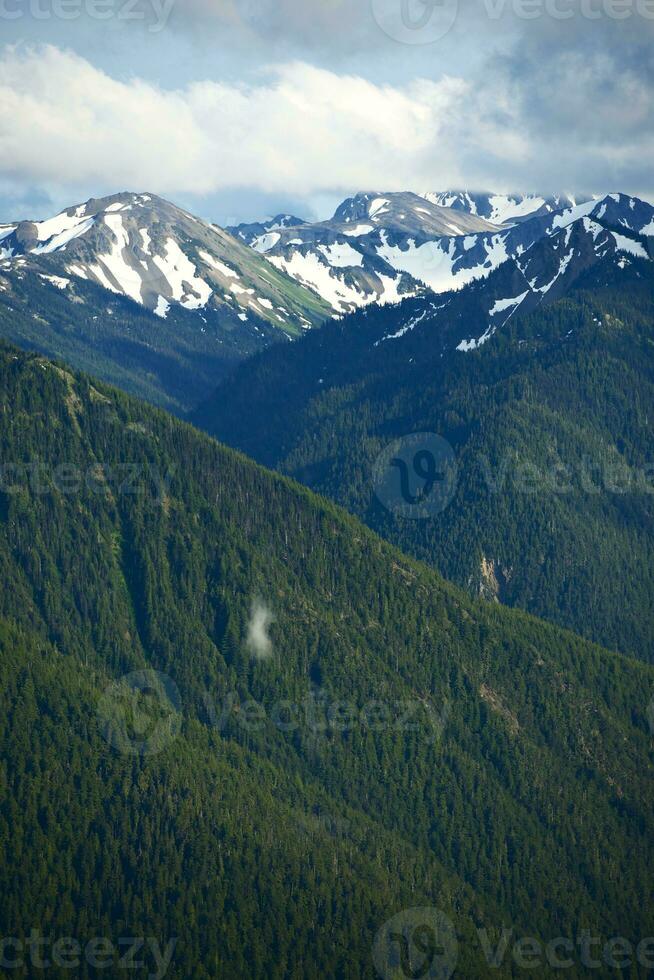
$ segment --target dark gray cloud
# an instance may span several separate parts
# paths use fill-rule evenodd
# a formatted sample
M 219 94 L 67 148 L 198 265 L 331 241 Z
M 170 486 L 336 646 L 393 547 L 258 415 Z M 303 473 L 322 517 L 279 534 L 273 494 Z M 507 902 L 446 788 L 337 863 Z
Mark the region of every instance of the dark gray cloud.
M 490 58 L 484 71 L 489 84 L 507 89 L 531 146 L 534 178 L 547 182 L 552 190 L 567 181 L 570 190 L 599 189 L 654 190 L 650 164 L 654 135 L 654 20 L 634 20 L 617 24 L 607 19 L 590 22 L 580 17 L 564 25 L 546 21 L 536 29 L 524 27 L 519 41 L 508 53 Z
M 28 220 L 52 214 L 59 209 L 60 202 L 53 198 L 50 193 L 42 187 L 36 186 L 23 186 L 19 183 L 0 181 L 0 222 L 18 220 Z

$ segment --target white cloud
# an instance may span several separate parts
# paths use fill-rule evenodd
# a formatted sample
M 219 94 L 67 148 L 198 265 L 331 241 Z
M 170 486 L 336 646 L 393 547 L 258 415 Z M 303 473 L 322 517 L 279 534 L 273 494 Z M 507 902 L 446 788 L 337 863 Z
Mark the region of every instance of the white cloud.
M 393 86 L 327 70 L 298 61 L 263 69 L 256 84 L 197 81 L 168 91 L 140 78 L 115 79 L 72 52 L 47 45 L 39 48 L 5 47 L 0 56 L 0 180 L 47 189 L 55 197 L 67 193 L 74 202 L 80 188 L 99 190 L 150 190 L 158 194 L 206 196 L 236 188 L 297 197 L 344 191 L 442 188 L 456 186 L 575 191 L 614 189 L 653 191 L 642 178 L 644 152 L 651 150 L 651 87 L 648 76 L 611 60 L 610 54 L 585 58 L 562 51 L 520 66 L 499 59 L 486 65 L 483 79 L 442 76 L 436 80 L 416 79 Z
M 267 632 L 274 621 L 274 615 L 266 604 L 257 599 L 252 604 L 247 630 L 246 641 L 246 647 L 255 659 L 262 660 L 270 659 L 273 652 L 273 644 Z
M 451 182 L 458 174 L 455 136 L 460 127 L 459 114 L 470 93 L 465 81 L 446 76 L 437 81 L 417 80 L 400 87 L 375 84 L 360 77 L 340 75 L 299 62 L 271 68 L 256 86 L 204 81 L 170 92 L 136 78 L 126 81 L 115 80 L 76 54 L 49 46 L 37 49 L 5 48 L 0 61 L 0 174 L 27 182 L 75 186 L 96 181 L 125 189 L 146 188 L 159 193 L 211 193 L 225 188 L 251 186 L 266 192 L 309 194 L 332 188 L 400 188 Z M 480 144 L 494 134 L 490 124 L 478 127 Z
M 308 193 L 327 187 L 403 185 L 408 179 L 427 176 L 418 163 L 434 145 L 467 88 L 461 80 L 415 81 L 402 88 L 376 85 L 361 78 L 339 75 L 298 62 L 272 69 L 258 86 L 231 85 L 210 81 L 194 83 L 178 91 L 166 91 L 137 79 L 117 82 L 77 55 L 49 46 L 38 50 L 6 48 L 0 61 L 0 169 L 4 175 L 32 181 L 80 183 L 111 178 L 117 187 L 145 187 L 159 193 L 185 192 L 206 193 L 229 187 L 250 185 L 265 191 Z

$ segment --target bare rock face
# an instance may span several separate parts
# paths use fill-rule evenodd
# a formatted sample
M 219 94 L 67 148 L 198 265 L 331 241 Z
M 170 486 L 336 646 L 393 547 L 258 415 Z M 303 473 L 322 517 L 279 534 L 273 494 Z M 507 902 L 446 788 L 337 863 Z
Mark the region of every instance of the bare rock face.
M 482 556 L 479 575 L 478 592 L 480 598 L 494 602 L 503 602 L 507 586 L 512 576 L 512 569 L 501 567 L 496 560 Z
M 281 219 L 267 225 L 258 237 L 253 234 L 255 226 L 247 226 L 245 239 L 277 268 L 321 295 L 339 315 L 376 303 L 393 304 L 402 299 L 427 295 L 428 290 L 441 295 L 484 280 L 499 267 L 512 262 L 520 281 L 516 292 L 498 298 L 500 304 L 516 297 L 529 302 L 545 293 L 563 286 L 563 277 L 555 270 L 546 281 L 540 268 L 523 269 L 523 260 L 533 260 L 530 250 L 545 238 L 563 237 L 562 250 L 569 247 L 568 229 L 585 218 L 592 223 L 589 240 L 580 244 L 583 260 L 593 262 L 597 251 L 614 250 L 621 240 L 608 236 L 608 231 L 640 237 L 640 253 L 653 257 L 647 238 L 654 230 L 654 211 L 647 202 L 622 194 L 610 194 L 600 199 L 512 195 L 452 193 L 417 195 L 409 192 L 360 193 L 342 203 L 329 221 L 299 224 L 289 216 L 287 225 Z M 574 260 L 570 272 L 577 273 L 584 263 Z M 499 306 L 498 314 L 509 307 Z
M 38 244 L 38 230 L 37 226 L 34 222 L 24 221 L 18 225 L 12 237 L 17 247 L 17 252 L 28 252 L 33 250 Z
M 219 315 L 221 324 L 242 332 L 267 330 L 290 339 L 323 322 L 331 308 L 314 292 L 305 288 L 271 266 L 262 256 L 221 229 L 154 195 L 125 192 L 73 206 L 53 217 L 41 222 L 24 221 L 15 226 L 0 225 L 3 262 L 10 264 L 18 260 L 26 268 L 26 261 L 39 273 L 95 283 L 113 293 L 125 296 L 164 320 L 172 306 L 197 314 L 198 329 L 210 327 L 211 318 Z
M 488 559 L 484 556 L 482 556 L 480 572 L 479 591 L 480 597 L 490 601 L 499 602 L 500 585 L 498 580 L 496 563 L 494 559 Z

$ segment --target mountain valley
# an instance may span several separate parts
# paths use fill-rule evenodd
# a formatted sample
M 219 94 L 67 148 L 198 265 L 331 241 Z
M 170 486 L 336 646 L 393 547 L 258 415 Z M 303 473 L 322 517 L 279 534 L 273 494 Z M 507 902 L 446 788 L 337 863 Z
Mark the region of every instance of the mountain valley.
M 375 937 L 401 908 L 437 905 L 454 941 L 451 965 L 464 976 L 486 975 L 488 942 L 495 948 L 507 926 L 523 937 L 577 936 L 586 927 L 599 937 L 625 936 L 637 948 L 648 933 L 654 780 L 648 710 L 654 668 L 611 653 L 522 613 L 468 598 L 425 566 L 406 557 L 335 506 L 219 445 L 192 428 L 99 382 L 3 344 L 0 350 L 0 564 L 7 587 L 0 592 L 1 714 L 0 734 L 2 930 L 19 944 L 37 936 L 153 936 L 171 955 L 167 974 L 174 978 L 232 976 L 372 977 Z M 513 959 L 506 957 L 492 975 L 514 976 Z M 83 961 L 80 976 L 96 975 Z
M 406 300 L 398 305 L 363 309 L 286 348 L 268 350 L 237 369 L 193 416 L 194 422 L 268 466 L 273 466 L 336 500 L 384 536 L 467 589 L 543 616 L 612 648 L 651 661 L 654 626 L 649 598 L 654 584 L 650 421 L 654 412 L 653 364 L 654 272 L 651 253 L 654 210 L 644 202 L 617 196 L 583 206 L 584 215 L 567 212 L 539 219 L 550 231 L 483 278 L 456 291 Z M 401 445 L 415 433 L 433 433 L 447 442 L 458 469 L 456 492 L 442 512 L 411 521 L 382 505 L 375 492 L 375 462 L 386 446 Z M 534 237 L 530 220 L 504 234 Z

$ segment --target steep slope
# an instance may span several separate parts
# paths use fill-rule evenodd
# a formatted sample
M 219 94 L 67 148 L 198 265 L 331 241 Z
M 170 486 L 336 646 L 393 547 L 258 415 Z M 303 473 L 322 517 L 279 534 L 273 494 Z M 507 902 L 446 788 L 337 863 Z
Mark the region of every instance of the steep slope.
M 444 192 L 425 192 L 421 196 L 435 205 L 481 217 L 494 224 L 505 225 L 514 225 L 531 219 L 570 208 L 588 201 L 588 197 L 574 198 L 569 195 L 545 197 L 535 194 L 510 194 L 484 193 L 461 191 L 446 191 Z
M 198 400 L 209 395 L 223 376 L 242 359 L 283 338 L 280 331 L 265 321 L 249 318 L 247 323 L 222 315 L 198 320 L 198 313 L 173 305 L 164 320 L 127 298 L 114 294 L 89 281 L 54 275 L 51 270 L 36 273 L 33 266 L 28 274 L 19 259 L 14 265 L 12 275 L 0 268 L 0 335 L 28 350 L 35 350 L 57 359 L 62 359 L 155 404 L 182 415 L 196 405 Z
M 164 319 L 173 303 L 191 311 L 224 312 L 243 317 L 255 316 L 292 335 L 322 320 L 325 310 L 317 299 L 267 267 L 256 255 L 226 232 L 153 195 L 124 193 L 74 206 L 51 219 L 40 222 L 26 222 L 0 228 L 2 254 L 9 272 L 17 257 L 48 258 L 44 267 L 61 276 L 90 280 L 112 292 L 126 296 Z M 21 262 L 23 270 L 31 269 L 29 263 Z
M 382 194 L 375 192 L 357 194 L 353 198 L 347 199 L 339 206 L 330 222 L 324 222 L 313 227 L 319 230 L 324 228 L 349 232 L 361 222 L 370 222 L 373 227 L 391 232 L 437 236 L 461 235 L 496 230 L 495 225 L 479 216 L 465 213 L 453 215 L 451 209 L 436 204 L 410 192 L 397 192 Z
M 493 274 L 487 269 L 483 278 L 474 278 L 467 287 L 441 296 L 423 304 L 418 316 L 413 308 L 397 312 L 393 334 L 384 336 L 381 342 L 403 338 L 418 325 L 429 332 L 445 350 L 454 346 L 465 352 L 481 346 L 499 329 L 503 329 L 513 317 L 534 311 L 566 295 L 589 270 L 597 270 L 599 278 L 642 267 L 654 258 L 654 240 L 634 232 L 623 224 L 616 230 L 593 217 L 581 217 L 569 222 L 559 215 L 558 224 L 532 244 L 519 246 L 515 256 L 502 261 Z M 602 211 L 598 207 L 592 214 Z
M 651 933 L 652 762 L 647 713 L 654 672 L 519 613 L 472 602 L 425 567 L 406 558 L 347 515 L 163 414 L 102 385 L 10 348 L 0 350 L 0 438 L 3 466 L 0 500 L 0 692 L 2 934 L 22 941 L 36 922 L 46 937 L 147 937 L 163 948 L 177 938 L 167 977 L 371 977 L 379 929 L 402 909 L 432 906 L 451 919 L 459 944 L 449 965 L 465 977 L 486 975 L 484 943 L 496 946 L 507 924 L 521 936 L 623 936 L 637 944 Z M 514 975 L 510 951 L 493 974 Z M 634 954 L 634 975 L 647 973 Z M 572 976 L 584 971 L 576 953 Z M 79 976 L 95 975 L 84 962 Z
M 518 262 L 526 251 L 545 238 L 556 235 L 585 216 L 595 223 L 647 237 L 654 228 L 654 210 L 649 204 L 632 197 L 617 194 L 573 204 L 560 197 L 546 202 L 539 198 L 514 198 L 512 212 L 507 199 L 492 195 L 478 198 L 478 207 L 506 221 L 517 210 L 535 207 L 519 221 L 509 221 L 507 226 L 493 227 L 486 219 L 466 210 L 461 203 L 468 196 L 438 195 L 434 198 L 452 205 L 447 208 L 426 202 L 416 195 L 361 195 L 342 204 L 334 221 L 275 233 L 253 243 L 276 266 L 321 294 L 340 313 L 375 302 L 397 302 L 398 298 L 424 294 L 424 286 L 439 294 L 486 278 L 505 263 Z M 476 206 L 470 198 L 468 210 Z
M 291 339 L 321 322 L 331 311 L 320 299 L 269 265 L 255 252 L 217 228 L 152 195 L 122 194 L 74 207 L 49 220 L 5 226 L 0 232 L 0 332 L 5 338 L 55 357 L 60 357 L 174 411 L 184 411 L 207 394 L 234 363 L 276 341 Z
M 237 371 L 194 417 L 195 422 L 269 466 L 278 467 L 349 508 L 382 534 L 468 589 L 530 610 L 618 650 L 652 660 L 654 566 L 652 562 L 651 423 L 654 414 L 654 265 L 647 256 L 648 239 L 612 230 L 583 217 L 475 284 L 433 299 L 407 301 L 398 307 L 363 311 L 288 349 L 256 357 Z M 420 431 L 440 434 L 451 446 L 459 472 L 455 493 L 438 512 L 413 521 L 382 505 L 375 494 L 375 460 L 386 446 Z
M 267 235 L 272 235 L 281 230 L 305 225 L 307 223 L 301 218 L 287 214 L 279 214 L 274 217 L 266 219 L 260 222 L 242 223 L 236 226 L 227 226 L 226 231 L 234 237 L 243 240 L 247 245 L 251 245 L 257 240 Z
M 557 236 L 572 225 L 578 225 L 584 218 L 596 225 L 647 240 L 654 226 L 654 208 L 646 202 L 626 195 L 612 194 L 603 198 L 579 204 L 545 216 L 532 218 L 496 235 L 481 235 L 447 241 L 433 242 L 417 251 L 412 261 L 422 262 L 425 267 L 425 282 L 437 292 L 447 291 L 487 277 L 491 272 L 512 260 L 519 264 L 524 254 L 536 244 Z
M 401 261 L 394 261 L 394 250 L 414 250 L 417 243 L 497 230 L 495 226 L 481 218 L 437 206 L 414 193 L 361 193 L 341 203 L 331 220 L 269 231 L 252 242 L 252 247 L 266 256 L 273 265 L 320 294 L 337 312 L 342 313 L 376 302 L 393 304 L 403 297 L 424 293 L 424 279 L 419 268 L 405 267 Z

